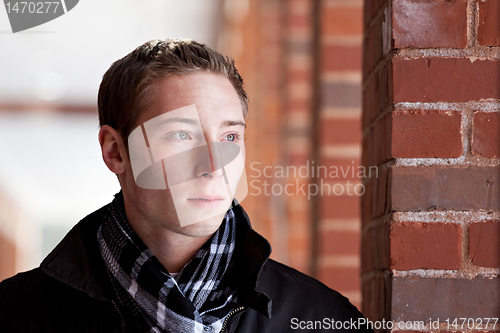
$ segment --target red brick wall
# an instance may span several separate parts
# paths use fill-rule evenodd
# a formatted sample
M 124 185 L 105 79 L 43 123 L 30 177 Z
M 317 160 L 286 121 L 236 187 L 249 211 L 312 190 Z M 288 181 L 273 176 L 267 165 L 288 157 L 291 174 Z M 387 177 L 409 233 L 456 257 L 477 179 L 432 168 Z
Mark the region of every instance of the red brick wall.
M 447 331 L 458 330 L 452 325 L 455 318 L 477 319 L 500 316 L 500 43 L 500 2 L 495 0 L 365 0 L 364 32 L 363 93 L 363 166 L 378 165 L 380 175 L 365 180 L 367 191 L 362 203 L 363 237 L 362 261 L 363 313 L 373 320 L 392 320 L 395 332 L 408 321 L 423 321 L 426 325 L 413 331 Z M 459 331 L 476 331 L 477 326 L 471 324 L 457 327 Z M 439 318 L 441 327 L 430 327 L 431 322 L 435 325 Z
M 285 145 L 282 165 L 298 167 L 305 164 L 307 160 L 311 160 L 313 140 L 311 136 L 314 114 L 313 95 L 314 65 L 313 61 L 315 54 L 313 37 L 315 33 L 313 27 L 314 20 L 313 15 L 314 10 L 312 2 L 301 0 L 291 0 L 286 2 L 282 1 L 285 18 L 283 41 L 283 55 L 285 75 L 283 82 L 283 99 L 285 119 L 283 124 Z M 282 249 L 287 254 L 282 257 L 288 264 L 304 272 L 311 273 L 311 257 L 314 231 L 311 227 L 311 206 L 307 196 L 297 190 L 301 184 L 307 185 L 312 181 L 307 178 L 298 178 L 299 182 L 294 188 L 294 195 L 286 197 L 283 203 L 286 214 L 286 221 L 282 226 L 283 230 L 287 230 L 287 246 Z M 289 176 L 286 181 L 293 184 L 296 178 Z
M 316 277 L 326 284 L 348 296 L 354 304 L 360 306 L 359 252 L 360 242 L 360 196 L 347 194 L 346 187 L 361 183 L 359 176 L 352 177 L 352 170 L 359 166 L 361 150 L 361 86 L 362 0 L 357 0 L 258 0 L 247 2 L 251 5 L 243 18 L 236 19 L 234 13 L 226 14 L 221 48 L 234 57 L 245 78 L 251 102 L 248 122 L 247 163 L 259 162 L 261 167 L 294 167 L 317 166 L 332 167 L 348 172 L 347 176 L 314 178 L 310 168 L 308 176 L 295 178 L 291 175 L 283 179 L 260 177 L 247 165 L 248 180 L 262 184 L 266 180 L 272 185 L 281 186 L 291 184 L 292 195 L 252 195 L 252 185 L 249 197 L 242 203 L 251 216 L 254 227 L 265 235 L 273 245 L 273 257 Z M 300 186 L 321 185 L 321 181 L 339 190 L 345 189 L 345 194 L 306 195 L 300 191 Z
M 352 0 L 326 0 L 321 2 L 319 10 L 321 17 L 321 27 L 319 31 L 319 44 L 320 60 L 318 69 L 320 98 L 319 113 L 317 122 L 319 138 L 315 146 L 320 165 L 345 171 L 345 175 L 323 178 L 315 182 L 323 181 L 333 186 L 342 185 L 344 190 L 335 192 L 335 194 L 318 196 L 318 211 L 314 220 L 318 221 L 317 236 L 317 258 L 316 276 L 330 286 L 340 291 L 357 306 L 361 304 L 360 283 L 360 198 L 354 190 L 354 185 L 360 194 L 361 182 L 357 174 L 361 151 L 361 98 L 362 14 L 362 1 Z M 356 171 L 354 177 L 351 171 Z

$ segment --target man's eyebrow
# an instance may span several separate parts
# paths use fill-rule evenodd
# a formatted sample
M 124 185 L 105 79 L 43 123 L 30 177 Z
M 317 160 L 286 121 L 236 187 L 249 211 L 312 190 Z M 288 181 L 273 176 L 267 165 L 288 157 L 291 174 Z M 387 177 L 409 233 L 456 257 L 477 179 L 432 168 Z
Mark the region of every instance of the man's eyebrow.
M 174 117 L 170 118 L 164 119 L 159 123 L 161 124 L 165 124 L 177 122 L 183 123 L 191 125 L 198 125 L 200 124 L 198 120 L 196 119 L 185 118 L 179 117 Z
M 222 122 L 221 127 L 222 127 L 238 126 L 239 125 L 244 127 L 246 130 L 246 123 L 243 121 L 237 120 L 235 121 L 230 120 Z

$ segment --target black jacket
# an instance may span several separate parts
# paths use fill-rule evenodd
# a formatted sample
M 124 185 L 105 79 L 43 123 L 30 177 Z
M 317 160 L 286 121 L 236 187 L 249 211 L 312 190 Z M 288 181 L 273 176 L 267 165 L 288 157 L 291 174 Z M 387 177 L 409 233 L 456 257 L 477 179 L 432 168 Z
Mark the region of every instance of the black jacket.
M 106 205 L 77 224 L 44 260 L 39 268 L 19 274 L 0 283 L 0 332 L 19 332 L 87 332 L 92 333 L 135 332 L 134 323 L 129 322 L 127 313 L 118 305 L 99 250 L 96 233 L 107 209 Z M 358 331 L 366 331 L 366 325 L 358 325 L 364 321 L 358 310 L 343 296 L 310 277 L 268 258 L 270 253 L 270 247 L 266 240 L 248 227 L 245 234 L 239 259 L 238 278 L 245 290 L 241 298 L 242 306 L 235 309 L 228 319 L 225 332 L 254 333 Z M 249 220 L 239 205 L 235 211 L 237 218 Z M 341 325 L 352 330 L 338 329 Z

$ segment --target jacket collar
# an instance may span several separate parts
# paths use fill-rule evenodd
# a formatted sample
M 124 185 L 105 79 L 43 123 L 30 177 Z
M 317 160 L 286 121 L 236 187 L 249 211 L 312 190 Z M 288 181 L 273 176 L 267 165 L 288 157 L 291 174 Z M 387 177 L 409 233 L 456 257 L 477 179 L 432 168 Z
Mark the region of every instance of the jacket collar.
M 113 298 L 113 289 L 109 280 L 103 260 L 100 253 L 97 241 L 97 232 L 110 205 L 106 205 L 83 219 L 75 226 L 43 261 L 40 267 L 46 274 L 76 289 L 84 292 L 94 298 L 105 301 Z M 241 206 L 237 205 L 233 210 L 241 228 L 241 254 L 236 264 L 237 270 L 238 286 L 242 288 L 242 302 L 269 317 L 271 313 L 271 302 L 267 295 L 257 291 L 257 284 L 261 270 L 271 253 L 271 247 L 268 241 L 252 229 L 247 215 Z
M 272 302 L 266 294 L 258 291 L 258 282 L 262 268 L 268 259 L 271 253 L 271 246 L 266 239 L 251 228 L 249 217 L 241 206 L 238 205 L 233 208 L 236 218 L 239 223 L 239 227 L 242 235 L 240 240 L 241 248 L 241 256 L 237 258 L 236 263 L 239 285 L 242 289 L 241 299 L 243 303 L 269 317 L 271 317 L 271 312 Z
M 86 217 L 73 227 L 58 245 L 54 249 L 42 262 L 40 266 L 41 270 L 50 276 L 62 282 L 88 294 L 90 296 L 102 300 L 108 300 L 112 297 L 110 285 L 104 263 L 100 253 L 97 241 L 97 231 L 110 205 L 106 205 Z

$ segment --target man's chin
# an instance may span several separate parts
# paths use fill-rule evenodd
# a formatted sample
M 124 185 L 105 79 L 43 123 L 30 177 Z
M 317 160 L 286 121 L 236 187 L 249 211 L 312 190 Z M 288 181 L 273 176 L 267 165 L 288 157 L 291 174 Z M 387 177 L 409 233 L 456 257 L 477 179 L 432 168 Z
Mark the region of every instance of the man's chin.
M 174 200 L 174 204 L 176 209 L 178 221 L 182 228 L 186 227 L 190 225 L 199 224 L 220 225 L 220 224 L 231 205 L 231 200 L 219 200 L 212 202 L 207 202 L 200 200 L 180 200 L 178 201 Z
M 184 225 L 181 224 L 182 234 L 193 237 L 204 237 L 209 236 L 216 232 L 220 226 L 224 218 L 225 213 L 214 217 L 197 222 L 194 222 Z

